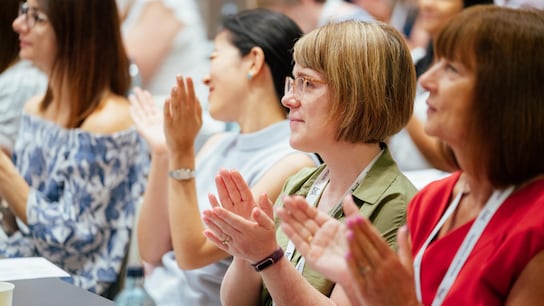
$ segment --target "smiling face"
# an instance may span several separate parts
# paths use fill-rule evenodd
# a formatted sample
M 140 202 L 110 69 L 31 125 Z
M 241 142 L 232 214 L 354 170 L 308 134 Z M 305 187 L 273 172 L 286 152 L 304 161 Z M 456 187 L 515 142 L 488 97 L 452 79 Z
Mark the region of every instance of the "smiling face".
M 427 118 L 425 125 L 425 132 L 432 136 L 436 136 L 447 143 L 454 148 L 459 147 L 464 145 L 467 138 L 467 130 L 469 114 L 473 102 L 473 98 L 475 83 L 475 74 L 461 63 L 444 59 L 440 59 L 437 63 L 432 66 L 427 72 L 420 77 L 420 84 L 429 92 Z
M 214 41 L 214 49 L 210 57 L 210 70 L 208 75 L 204 78 L 204 82 L 209 88 L 209 112 L 214 119 L 225 121 L 236 121 L 240 109 L 249 89 L 247 78 L 247 74 L 250 69 L 250 62 L 240 55 L 240 51 L 229 41 L 229 34 L 226 30 L 218 34 Z
M 447 22 L 448 21 L 463 10 L 464 4 L 462 0 L 418 0 L 419 10 L 419 15 L 423 28 L 434 37 Z
M 29 0 L 26 2 L 27 8 L 27 14 L 22 14 L 15 19 L 13 23 L 13 29 L 19 34 L 20 46 L 20 57 L 30 61 L 39 68 L 47 73 L 51 71 L 55 56 L 57 52 L 57 42 L 55 33 L 52 26 L 44 12 L 41 8 L 37 0 Z M 30 27 L 33 23 L 34 25 Z
M 304 77 L 310 80 L 317 80 L 318 82 L 307 81 L 303 96 L 300 100 L 296 99 L 292 90 L 285 95 L 282 99 L 282 104 L 289 109 L 289 118 L 291 130 L 290 145 L 294 148 L 302 151 L 311 152 L 322 152 L 323 148 L 330 147 L 331 142 L 336 142 L 335 137 L 337 130 L 337 124 L 331 119 L 330 115 L 331 107 L 330 92 L 323 76 L 314 70 L 302 67 L 295 63 L 293 74 L 295 78 Z

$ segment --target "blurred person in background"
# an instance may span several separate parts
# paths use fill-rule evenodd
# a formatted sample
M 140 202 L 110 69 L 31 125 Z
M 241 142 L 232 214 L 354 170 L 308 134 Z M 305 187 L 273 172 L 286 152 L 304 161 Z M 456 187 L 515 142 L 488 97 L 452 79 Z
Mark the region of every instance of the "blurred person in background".
M 44 74 L 31 64 L 31 62 L 19 59 L 19 37 L 12 27 L 13 20 L 18 16 L 19 5 L 20 1 L 16 0 L 5 0 L 0 2 L 0 149 L 10 156 L 13 148 L 18 129 L 21 114 L 23 109 L 24 103 L 37 94 L 45 92 L 47 80 Z
M 0 2 L 0 151 L 11 157 L 24 105 L 24 103 L 36 94 L 45 92 L 47 80 L 44 74 L 35 67 L 28 61 L 19 59 L 19 39 L 17 34 L 12 27 L 13 20 L 18 16 L 19 5 L 20 1 L 16 0 L 8 0 Z M 15 218 L 5 201 L 0 197 L 0 224 L 6 232 L 12 232 L 16 230 Z
M 133 85 L 148 91 L 154 96 L 158 107 L 162 109 L 163 101 L 170 93 L 172 87 L 176 85 L 175 79 L 177 75 L 187 75 L 196 80 L 202 79 L 207 73 L 209 66 L 209 60 L 208 55 L 211 50 L 211 45 L 207 39 L 205 26 L 197 2 L 193 0 L 117 0 L 122 21 L 122 30 L 124 42 L 130 58 L 133 62 L 133 73 L 138 73 Z M 199 149 L 210 136 L 225 129 L 225 123 L 212 119 L 208 111 L 208 89 L 200 82 L 195 82 L 195 93 L 203 107 L 203 116 L 204 122 L 198 136 L 195 149 Z
M 125 259 L 134 222 L 134 205 L 143 192 L 148 161 L 147 149 L 133 125 L 129 111 L 130 104 L 124 96 L 130 85 L 127 56 L 121 38 L 120 27 L 115 0 L 29 0 L 20 3 L 19 15 L 13 22 L 13 27 L 19 35 L 21 59 L 30 61 L 47 75 L 49 82 L 45 94 L 33 97 L 25 105 L 20 128 L 15 144 L 12 161 L 4 154 L 0 154 L 0 193 L 17 219 L 17 229 L 0 237 L 0 257 L 44 257 L 72 275 L 66 280 L 82 288 L 111 297 L 108 291 L 117 285 Z
M 370 21 L 374 19 L 371 15 L 360 7 L 341 0 L 256 0 L 256 6 L 277 11 L 287 15 L 295 21 L 302 29 L 305 34 L 314 29 L 332 21 L 337 22 L 348 20 Z
M 447 153 L 436 137 L 433 137 L 426 134 L 423 127 L 427 117 L 426 112 L 427 108 L 426 101 L 428 93 L 425 89 L 418 85 L 414 108 L 413 116 L 404 129 L 389 140 L 389 144 L 394 157 L 403 171 L 410 170 L 419 170 L 433 168 L 439 169 L 447 172 L 455 170 L 456 166 L 449 163 L 449 158 Z M 419 9 L 418 17 L 421 27 L 429 34 L 431 39 L 423 57 L 415 63 L 416 73 L 418 77 L 423 73 L 432 65 L 434 58 L 433 43 L 436 37 L 442 28 L 446 23 L 465 9 L 472 6 L 480 4 L 492 4 L 494 0 L 418 0 Z

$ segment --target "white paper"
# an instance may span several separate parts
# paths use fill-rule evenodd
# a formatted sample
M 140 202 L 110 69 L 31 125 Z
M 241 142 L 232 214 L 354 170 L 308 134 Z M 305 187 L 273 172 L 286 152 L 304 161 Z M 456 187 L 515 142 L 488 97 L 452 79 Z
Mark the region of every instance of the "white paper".
M 46 259 L 42 257 L 26 257 L 24 258 L 8 258 L 0 259 L 0 281 L 9 281 L 14 280 L 29 279 L 53 277 L 66 277 L 70 276 L 69 274 Z

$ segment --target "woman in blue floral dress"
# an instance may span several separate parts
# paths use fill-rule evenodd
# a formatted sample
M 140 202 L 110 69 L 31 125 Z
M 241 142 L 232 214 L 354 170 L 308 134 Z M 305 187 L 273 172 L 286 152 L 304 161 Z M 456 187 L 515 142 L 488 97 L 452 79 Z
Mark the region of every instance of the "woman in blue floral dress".
M 134 219 L 135 203 L 143 192 L 148 164 L 147 149 L 136 132 L 129 114 L 129 103 L 124 97 L 130 86 L 127 58 L 121 40 L 115 0 L 29 0 L 21 4 L 18 17 L 13 23 L 13 28 L 19 35 L 21 49 L 20 57 L 31 61 L 48 75 L 49 83 L 45 95 L 32 98 L 26 104 L 12 159 L 0 153 L 0 195 L 16 218 L 17 228 L 13 231 L 0 231 L 0 256 L 9 257 L 43 256 L 73 275 L 67 281 L 103 295 L 117 279 L 127 251 Z

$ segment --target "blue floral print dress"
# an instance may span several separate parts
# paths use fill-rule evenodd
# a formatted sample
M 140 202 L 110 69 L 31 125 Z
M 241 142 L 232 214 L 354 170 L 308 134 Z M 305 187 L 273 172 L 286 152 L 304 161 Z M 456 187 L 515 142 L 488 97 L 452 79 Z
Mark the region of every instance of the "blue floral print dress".
M 100 294 L 104 293 L 117 278 L 128 247 L 135 216 L 135 204 L 143 193 L 149 164 L 148 149 L 134 128 L 109 135 L 94 134 L 78 129 L 66 129 L 37 117 L 26 114 L 21 117 L 21 126 L 16 143 L 13 157 L 15 165 L 30 187 L 27 203 L 28 226 L 18 220 L 19 230 L 7 238 L 0 239 L 0 256 L 9 257 L 43 256 L 72 275 L 67 281 L 83 288 Z

